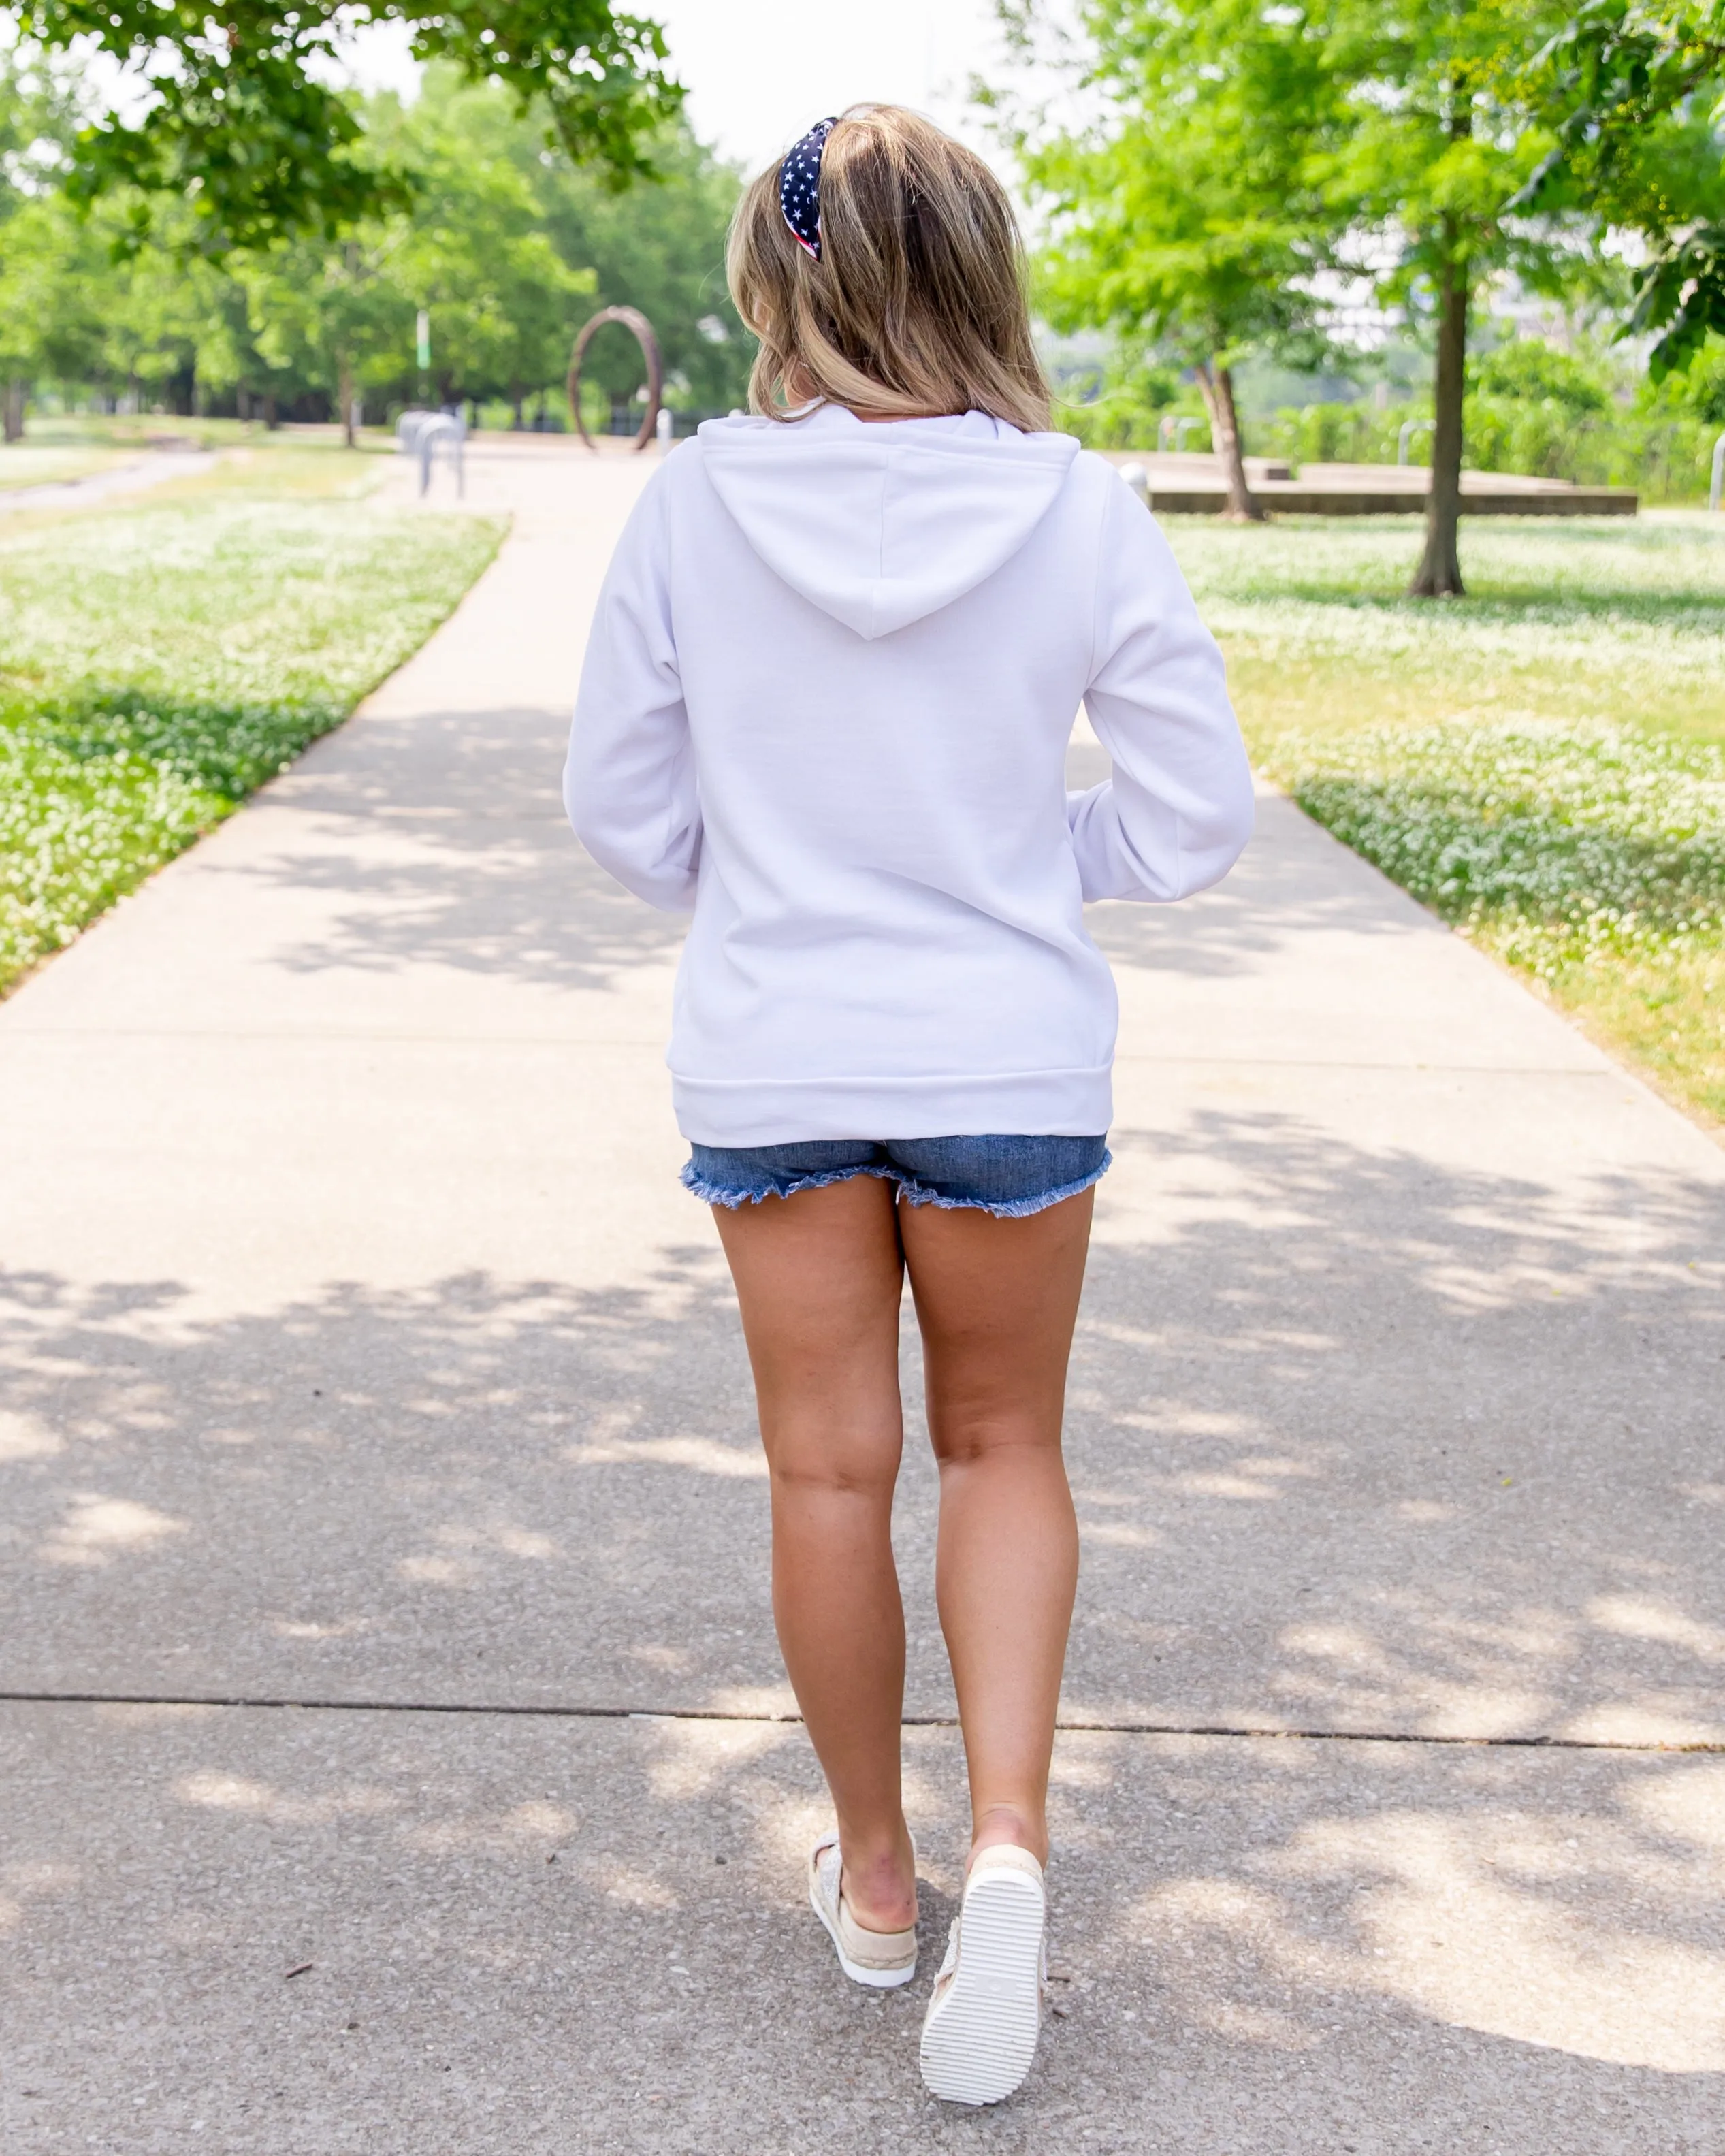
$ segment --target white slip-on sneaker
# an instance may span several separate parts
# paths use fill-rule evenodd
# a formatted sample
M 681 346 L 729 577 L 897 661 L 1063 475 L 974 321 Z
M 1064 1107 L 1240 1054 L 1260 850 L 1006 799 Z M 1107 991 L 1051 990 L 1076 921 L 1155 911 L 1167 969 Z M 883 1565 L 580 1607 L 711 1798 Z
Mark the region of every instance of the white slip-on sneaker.
M 926 2015 L 921 2041 L 921 2066 L 926 2084 L 937 2097 L 963 2104 L 983 2105 L 1001 2101 L 1021 2086 L 1033 2061 L 1040 2034 L 1046 1904 L 1043 1869 L 1029 1851 L 999 1844 L 983 1850 L 973 1860 Z
M 874 1988 L 896 1988 L 910 1983 L 916 1974 L 917 1942 L 915 1928 L 888 1933 L 868 1929 L 856 1922 L 842 1894 L 842 1863 L 838 1834 L 832 1830 L 815 1844 L 809 1860 L 809 1897 L 813 1908 L 830 1936 L 844 1974 L 855 1983 Z

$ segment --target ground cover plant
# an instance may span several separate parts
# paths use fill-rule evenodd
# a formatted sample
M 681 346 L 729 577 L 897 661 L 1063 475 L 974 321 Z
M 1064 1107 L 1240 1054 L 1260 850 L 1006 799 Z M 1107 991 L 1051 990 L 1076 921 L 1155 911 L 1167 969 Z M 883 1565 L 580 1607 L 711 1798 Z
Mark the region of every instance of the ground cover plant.
M 331 453 L 261 456 L 138 506 L 54 519 L 16 518 L 0 528 L 0 991 L 285 767 L 417 648 L 491 558 L 499 527 L 477 518 L 385 509 L 354 496 L 366 460 Z
M 1192 520 L 1170 527 L 1178 554 L 1228 653 L 1236 699 L 1256 761 L 1312 815 L 1470 937 L 1518 970 L 1706 1121 L 1725 1124 L 1725 520 L 1696 516 L 1612 521 L 1503 521 L 1467 527 L 1468 598 L 1431 608 L 1400 597 L 1420 536 L 1412 521 L 1283 521 L 1268 531 L 1232 531 Z

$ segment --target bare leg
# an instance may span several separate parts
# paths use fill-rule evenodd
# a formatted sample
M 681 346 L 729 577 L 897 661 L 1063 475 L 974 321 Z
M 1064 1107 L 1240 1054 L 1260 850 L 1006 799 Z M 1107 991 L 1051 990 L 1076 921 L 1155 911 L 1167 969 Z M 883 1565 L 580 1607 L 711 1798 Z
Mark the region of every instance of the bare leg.
M 900 1231 L 924 1342 L 928 1422 L 942 1479 L 937 1595 L 959 1702 L 971 1786 L 974 1849 L 1005 1840 L 1047 1860 L 1046 1793 L 1060 1681 L 1079 1563 L 1076 1520 L 1060 1450 L 1065 1375 L 1087 1250 L 1093 1197 L 1088 1191 L 1026 1219 L 998 1219 L 978 1209 L 900 1207 Z
M 836 1804 L 846 1898 L 858 1922 L 884 1932 L 908 1928 L 916 1917 L 913 1859 L 901 1807 L 901 1738 L 905 1655 L 904 1622 L 890 1537 L 892 1497 L 903 1445 L 898 1371 L 898 1325 L 903 1268 L 891 1185 L 871 1176 L 714 1214 L 737 1289 L 771 1476 L 773 1610 L 788 1672 Z

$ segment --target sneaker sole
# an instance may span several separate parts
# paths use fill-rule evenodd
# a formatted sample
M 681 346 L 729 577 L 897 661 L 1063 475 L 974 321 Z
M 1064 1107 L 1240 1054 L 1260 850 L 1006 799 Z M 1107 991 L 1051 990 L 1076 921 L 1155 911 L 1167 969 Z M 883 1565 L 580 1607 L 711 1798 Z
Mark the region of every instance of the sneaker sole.
M 1045 1895 L 1034 1881 L 1020 1874 L 996 1871 L 977 1882 L 963 1899 L 958 1965 L 947 1992 L 930 2007 L 921 2040 L 921 2065 L 925 2082 L 935 2097 L 973 2107 L 1002 2101 L 1022 2085 L 1033 2061 L 1040 2035 L 1041 1960 L 1045 1912 Z
M 846 1954 L 836 1929 L 823 1905 L 813 1884 L 809 1894 L 810 1905 L 829 1937 L 843 1973 L 852 1981 L 868 1988 L 884 1989 L 900 1988 L 913 1981 L 916 1972 L 916 1959 L 901 1968 L 884 1969 L 871 1968 L 851 1961 Z

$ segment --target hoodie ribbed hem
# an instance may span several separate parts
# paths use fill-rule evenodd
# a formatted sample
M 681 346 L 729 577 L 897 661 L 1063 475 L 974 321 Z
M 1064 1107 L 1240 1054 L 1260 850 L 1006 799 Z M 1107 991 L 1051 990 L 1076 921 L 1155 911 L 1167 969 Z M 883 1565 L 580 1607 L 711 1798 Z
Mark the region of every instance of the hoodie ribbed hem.
M 996 1133 L 1082 1137 L 1108 1129 L 1112 1121 L 1111 1062 L 1099 1066 L 986 1075 L 888 1078 L 837 1076 L 803 1080 L 714 1080 L 673 1071 L 673 1097 L 680 1130 L 693 1143 L 731 1148 L 866 1137 L 874 1140 Z

